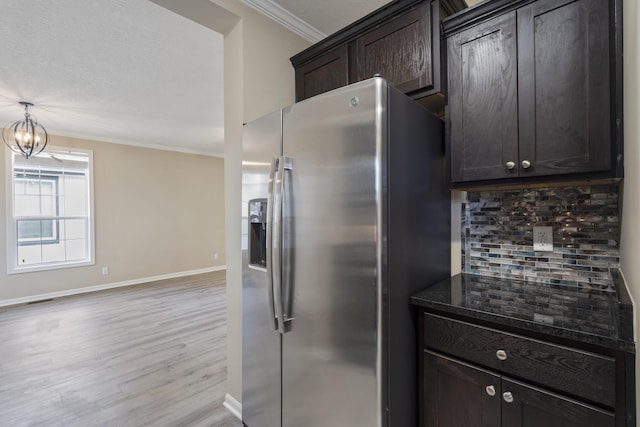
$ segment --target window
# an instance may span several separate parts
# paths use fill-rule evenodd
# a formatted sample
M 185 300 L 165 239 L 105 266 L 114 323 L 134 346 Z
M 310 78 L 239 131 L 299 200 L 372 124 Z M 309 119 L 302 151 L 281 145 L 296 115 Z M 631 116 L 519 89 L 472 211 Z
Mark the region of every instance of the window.
M 54 175 L 48 177 L 43 175 L 36 175 L 25 169 L 20 170 L 14 169 L 14 195 L 15 205 L 14 212 L 33 217 L 40 217 L 41 211 L 43 215 L 48 215 L 52 219 L 44 220 L 22 219 L 17 221 L 17 237 L 19 246 L 31 243 L 38 244 L 42 242 L 57 242 L 58 228 L 59 223 L 53 219 L 58 213 L 56 198 L 46 196 L 58 196 L 58 177 Z M 40 206 L 34 203 L 29 203 L 29 199 L 22 196 L 42 194 L 46 198 L 40 197 Z
M 16 273 L 93 264 L 92 167 L 92 155 L 90 151 L 49 147 L 44 152 L 27 160 L 18 154 L 12 153 L 8 156 L 10 164 L 7 168 L 10 173 L 8 184 L 9 190 L 7 235 L 8 273 Z

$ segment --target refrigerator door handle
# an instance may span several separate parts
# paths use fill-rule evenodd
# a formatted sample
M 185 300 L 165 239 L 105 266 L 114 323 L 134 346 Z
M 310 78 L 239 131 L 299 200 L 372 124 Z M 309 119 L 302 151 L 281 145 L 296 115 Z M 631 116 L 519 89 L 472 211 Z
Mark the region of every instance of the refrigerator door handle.
M 276 317 L 274 299 L 273 257 L 273 249 L 272 245 L 273 239 L 273 208 L 275 200 L 274 199 L 274 182 L 277 178 L 276 176 L 278 167 L 279 159 L 275 158 L 272 159 L 269 178 L 269 182 L 267 208 L 266 250 L 266 263 L 268 282 L 267 286 L 268 298 L 268 304 L 270 319 L 270 324 L 273 330 L 279 330 L 278 321 Z
M 276 173 L 276 186 L 273 216 L 273 230 L 274 236 L 272 241 L 273 247 L 272 260 L 274 267 L 273 274 L 275 310 L 278 326 L 278 331 L 283 334 L 286 332 L 285 327 L 282 279 L 282 244 L 283 240 L 282 231 L 283 185 L 284 182 L 285 170 L 292 170 L 292 161 L 290 157 L 283 156 L 279 159 L 277 168 L 279 173 Z
M 276 167 L 274 177 L 275 180 L 274 185 L 272 209 L 272 234 L 269 243 L 271 247 L 271 269 L 270 280 L 272 281 L 273 293 L 274 298 L 271 302 L 275 308 L 276 330 L 282 334 L 284 329 L 283 321 L 282 298 L 282 290 L 281 279 L 282 275 L 281 254 L 281 230 L 282 208 L 282 177 L 283 173 L 282 162 L 282 157 L 276 160 Z
M 290 221 L 293 214 L 292 208 L 293 200 L 293 193 L 290 180 L 292 179 L 293 159 L 289 157 L 284 156 L 280 159 L 282 167 L 282 185 L 283 189 L 281 192 L 283 210 L 282 223 L 280 235 L 282 260 L 282 273 L 281 282 L 282 286 L 281 293 L 282 297 L 283 321 L 282 325 L 284 329 L 283 333 L 289 332 L 291 328 L 291 323 L 294 319 L 293 315 L 293 311 L 292 260 L 292 251 L 293 225 Z

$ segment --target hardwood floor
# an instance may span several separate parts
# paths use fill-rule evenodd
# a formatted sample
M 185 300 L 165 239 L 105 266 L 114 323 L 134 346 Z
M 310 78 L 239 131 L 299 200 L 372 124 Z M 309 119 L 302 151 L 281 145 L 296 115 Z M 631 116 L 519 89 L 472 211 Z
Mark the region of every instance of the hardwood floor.
M 243 425 L 222 406 L 225 392 L 226 370 L 226 329 L 225 272 L 215 272 L 200 275 L 69 297 L 38 303 L 0 309 L 0 426 L 202 426 L 235 427 Z

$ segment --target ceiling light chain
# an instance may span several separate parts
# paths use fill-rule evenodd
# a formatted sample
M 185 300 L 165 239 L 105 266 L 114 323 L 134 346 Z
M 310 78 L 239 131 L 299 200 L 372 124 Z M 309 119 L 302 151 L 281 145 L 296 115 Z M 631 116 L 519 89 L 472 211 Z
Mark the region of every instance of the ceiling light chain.
M 5 144 L 14 152 L 20 154 L 27 159 L 42 152 L 48 143 L 48 135 L 44 127 L 34 118 L 29 114 L 29 108 L 34 105 L 29 102 L 21 101 L 20 104 L 24 106 L 25 110 L 25 116 L 23 120 L 19 120 L 5 127 L 2 132 L 2 137 Z

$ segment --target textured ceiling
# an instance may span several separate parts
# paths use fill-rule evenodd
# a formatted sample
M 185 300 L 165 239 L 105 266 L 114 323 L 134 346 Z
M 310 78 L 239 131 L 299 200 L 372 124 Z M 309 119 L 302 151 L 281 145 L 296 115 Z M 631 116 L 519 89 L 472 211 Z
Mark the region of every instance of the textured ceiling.
M 24 112 L 17 102 L 24 100 L 35 103 L 32 113 L 52 134 L 215 155 L 223 155 L 223 40 L 221 35 L 146 0 L 3 0 L 0 18 L 0 38 L 3 42 L 0 52 L 0 125 L 19 120 Z

